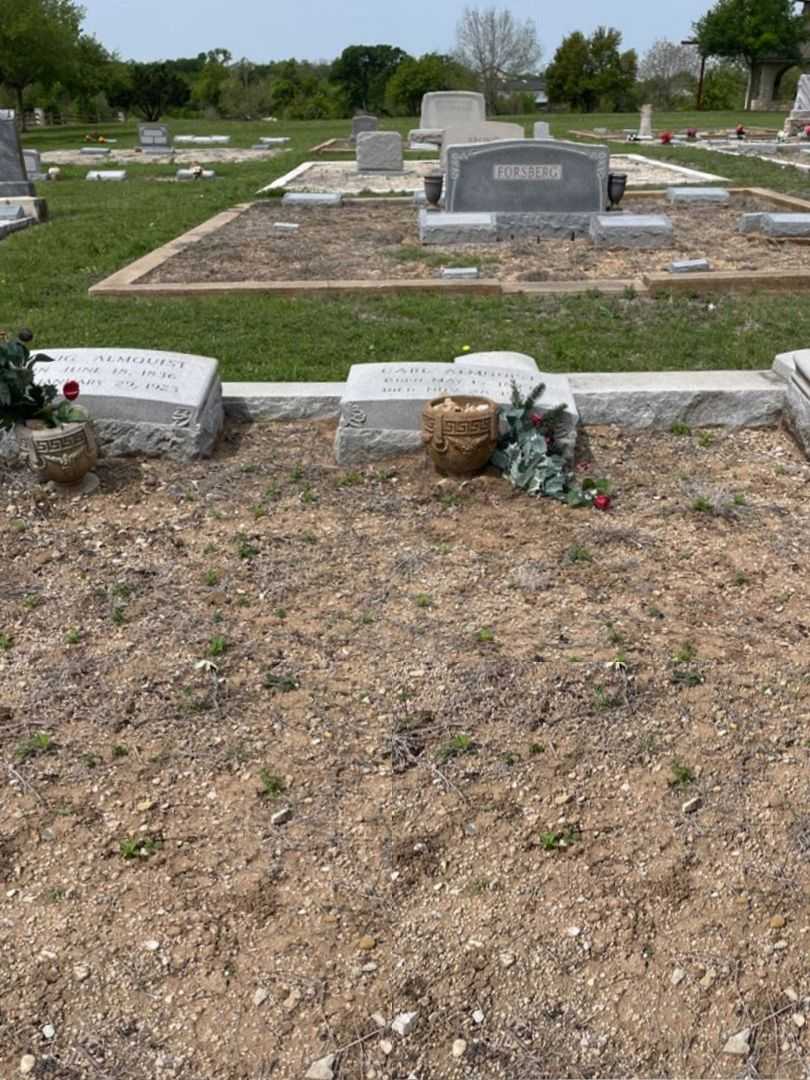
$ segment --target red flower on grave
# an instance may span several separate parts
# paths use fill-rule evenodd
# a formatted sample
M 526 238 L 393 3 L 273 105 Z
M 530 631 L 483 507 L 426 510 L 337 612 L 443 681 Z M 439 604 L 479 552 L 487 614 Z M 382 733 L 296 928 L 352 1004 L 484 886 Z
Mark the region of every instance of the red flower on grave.
M 671 132 L 668 131 L 661 134 L 660 139 L 662 144 L 666 145 L 672 142 L 673 136 Z
M 65 399 L 72 401 L 79 397 L 80 389 L 78 382 L 74 380 L 69 380 L 64 384 L 62 392 Z
M 809 137 L 810 139 L 810 125 L 809 125 L 805 127 L 804 132 L 805 136 Z
M 595 508 L 604 511 L 610 510 L 611 500 L 607 494 L 598 494 L 594 499 L 593 504 Z

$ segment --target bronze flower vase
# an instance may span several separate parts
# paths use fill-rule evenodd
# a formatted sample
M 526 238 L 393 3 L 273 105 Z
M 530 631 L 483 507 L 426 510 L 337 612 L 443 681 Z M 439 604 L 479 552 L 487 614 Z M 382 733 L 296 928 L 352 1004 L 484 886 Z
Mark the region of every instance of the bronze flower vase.
M 40 481 L 48 483 L 51 490 L 59 495 L 70 496 L 93 493 L 99 486 L 99 479 L 92 471 L 98 461 L 98 451 L 92 423 L 88 421 L 70 422 L 51 428 L 37 420 L 15 425 L 18 446 Z

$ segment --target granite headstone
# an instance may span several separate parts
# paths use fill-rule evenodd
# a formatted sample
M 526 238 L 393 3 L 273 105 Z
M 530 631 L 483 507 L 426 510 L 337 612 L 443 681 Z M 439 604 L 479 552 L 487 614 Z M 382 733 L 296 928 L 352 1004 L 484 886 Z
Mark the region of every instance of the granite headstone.
M 171 135 L 168 126 L 158 123 L 142 123 L 138 125 L 139 144 L 144 153 L 169 154 L 173 151 Z
M 352 129 L 350 139 L 351 143 L 356 143 L 358 135 L 365 132 L 376 132 L 378 127 L 378 120 L 376 116 L 361 114 L 352 118 Z
M 27 174 L 15 120 L 12 112 L 12 119 L 0 119 L 0 197 L 35 196 L 34 187 Z
M 139 349 L 101 348 L 43 349 L 39 350 L 54 359 L 54 363 L 36 366 L 36 378 L 60 386 L 69 379 L 77 380 L 81 389 L 79 401 L 93 417 L 100 443 L 109 453 L 117 455 L 137 453 L 149 456 L 166 456 L 184 460 L 210 455 L 223 423 L 222 390 L 215 359 L 187 354 Z
M 602 212 L 607 204 L 607 187 L 610 155 L 606 146 L 590 146 L 555 140 L 513 140 L 478 146 L 450 146 L 447 152 L 447 185 L 445 204 L 447 212 L 503 212 L 586 213 Z
M 453 127 L 446 128 L 443 133 L 441 152 L 441 160 L 442 168 L 446 167 L 446 156 L 447 148 L 451 145 L 467 145 L 480 144 L 502 140 L 512 140 L 525 138 L 525 132 L 522 125 L 505 122 L 484 121 L 478 124 Z
M 371 131 L 358 133 L 356 140 L 357 149 L 356 153 L 358 173 L 373 173 L 388 172 L 401 173 L 403 169 L 403 148 L 401 135 L 397 132 L 388 132 Z
M 464 91 L 440 91 L 425 94 L 422 99 L 420 125 L 420 129 L 445 129 L 449 127 L 476 125 L 486 121 L 486 105 L 484 96 L 479 93 Z
M 340 464 L 377 459 L 395 454 L 417 450 L 421 447 L 421 411 L 425 403 L 444 394 L 466 394 L 487 397 L 502 405 L 511 401 L 513 381 L 525 396 L 541 381 L 547 386 L 538 406 L 547 408 L 563 403 L 568 407 L 566 426 L 570 437 L 561 439 L 569 452 L 573 451 L 578 414 L 568 378 L 560 375 L 539 375 L 528 370 L 524 360 L 518 363 L 466 364 L 462 359 L 456 363 L 385 363 L 352 365 L 340 405 L 340 418 L 336 439 L 336 457 Z

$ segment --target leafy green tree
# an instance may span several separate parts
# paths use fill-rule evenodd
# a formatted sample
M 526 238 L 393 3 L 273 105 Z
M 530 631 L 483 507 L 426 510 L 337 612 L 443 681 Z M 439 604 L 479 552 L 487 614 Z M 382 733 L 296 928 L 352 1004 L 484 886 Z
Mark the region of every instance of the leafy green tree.
M 0 11 L 0 80 L 14 95 L 19 123 L 24 128 L 24 91 L 35 83 L 47 88 L 69 75 L 78 44 L 83 11 L 73 0 L 2 0 Z
M 388 82 L 386 90 L 386 101 L 392 113 L 409 116 L 418 115 L 424 94 L 435 91 L 474 89 L 476 84 L 475 76 L 453 57 L 437 53 L 428 53 L 417 59 L 411 58 L 404 59 Z
M 597 107 L 607 111 L 627 112 L 634 107 L 634 90 L 637 79 L 638 59 L 634 50 L 619 51 L 622 40 L 621 32 L 613 28 L 599 26 L 589 38 L 591 65 L 590 82 Z
M 592 107 L 592 96 L 589 82 L 590 64 L 590 51 L 587 39 L 581 32 L 575 31 L 563 39 L 546 70 L 546 90 L 550 101 L 556 104 L 566 103 L 573 111 L 589 111 Z
M 229 66 L 232 60 L 232 54 L 226 49 L 221 48 L 209 51 L 207 55 L 205 65 L 195 81 L 192 92 L 193 101 L 214 109 L 219 107 L 223 89 L 229 78 Z
M 800 59 L 800 47 L 808 38 L 808 27 L 803 14 L 796 14 L 794 0 L 717 0 L 713 7 L 694 25 L 695 36 L 699 43 L 699 50 L 702 55 L 744 60 L 750 70 L 757 61 L 769 56 L 776 56 L 782 59 Z
M 399 48 L 387 45 L 359 45 L 347 47 L 333 64 L 331 70 L 331 78 L 341 89 L 350 108 L 381 111 L 384 107 L 386 86 L 401 63 L 408 58 L 408 54 Z
M 635 50 L 620 52 L 622 34 L 614 28 L 598 27 L 588 39 L 578 30 L 564 38 L 546 72 L 547 93 L 552 102 L 568 104 L 572 109 L 590 112 L 598 107 L 606 111 L 624 111 L 634 107 L 638 62 Z
M 745 63 L 730 61 L 714 64 L 707 72 L 704 83 L 703 106 L 708 110 L 725 111 L 744 108 L 748 77 Z
M 131 107 L 136 107 L 147 121 L 157 122 L 168 108 L 184 106 L 188 101 L 191 94 L 190 86 L 182 76 L 178 74 L 169 62 L 149 63 L 132 62 L 128 65 L 131 87 L 127 96 Z

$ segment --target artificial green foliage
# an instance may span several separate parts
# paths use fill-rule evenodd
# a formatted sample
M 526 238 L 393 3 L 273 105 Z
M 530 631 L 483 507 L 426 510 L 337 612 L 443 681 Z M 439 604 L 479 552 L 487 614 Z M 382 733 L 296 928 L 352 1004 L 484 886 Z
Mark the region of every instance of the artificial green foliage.
M 606 494 L 610 485 L 604 480 L 585 479 L 581 486 L 574 482 L 563 456 L 558 449 L 558 438 L 565 433 L 566 404 L 540 412 L 536 407 L 545 390 L 545 384 L 539 383 L 524 400 L 513 380 L 511 404 L 500 409 L 500 416 L 506 424 L 506 429 L 491 460 L 492 464 L 503 472 L 514 486 L 533 496 L 545 495 L 566 502 L 571 506 L 591 505 L 598 494 Z
M 561 427 L 566 408 L 564 404 L 540 414 L 534 408 L 545 390 L 544 383 L 538 384 L 524 400 L 514 381 L 511 404 L 501 408 L 500 415 L 506 423 L 506 430 L 491 460 L 509 479 L 513 485 L 531 495 L 545 495 L 564 500 L 568 489 L 568 475 L 563 457 L 555 451 L 555 436 Z
M 50 362 L 50 358 L 40 354 L 32 356 L 23 340 L 0 341 L 0 428 L 8 430 L 16 423 L 39 418 L 51 427 L 57 423 L 51 403 L 57 395 L 56 387 L 48 384 L 42 385 L 35 384 L 33 371 L 35 363 Z
M 17 423 L 23 423 L 28 420 L 39 420 L 49 427 L 54 427 L 71 422 L 82 422 L 88 420 L 88 414 L 82 407 L 72 405 L 68 400 L 60 401 L 58 405 L 53 404 L 58 394 L 56 386 L 49 384 L 38 384 L 34 382 L 34 365 L 38 363 L 51 363 L 53 359 L 43 354 L 32 355 L 25 342 L 32 340 L 30 331 L 21 331 L 19 339 L 14 341 L 0 340 L 0 430 L 10 430 Z

